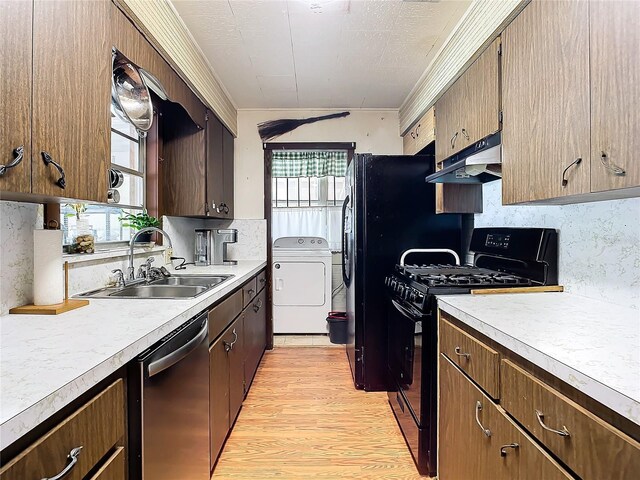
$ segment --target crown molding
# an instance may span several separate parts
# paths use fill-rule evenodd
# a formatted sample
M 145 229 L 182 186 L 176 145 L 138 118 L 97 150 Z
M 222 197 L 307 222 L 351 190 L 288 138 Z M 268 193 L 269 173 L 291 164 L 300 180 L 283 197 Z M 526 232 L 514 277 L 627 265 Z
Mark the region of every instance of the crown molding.
M 202 100 L 218 117 L 233 134 L 237 136 L 237 110 L 230 96 L 223 85 L 216 76 L 215 72 L 174 7 L 169 0 L 114 0 L 124 9 L 137 26 L 142 29 L 149 39 L 165 58 Z

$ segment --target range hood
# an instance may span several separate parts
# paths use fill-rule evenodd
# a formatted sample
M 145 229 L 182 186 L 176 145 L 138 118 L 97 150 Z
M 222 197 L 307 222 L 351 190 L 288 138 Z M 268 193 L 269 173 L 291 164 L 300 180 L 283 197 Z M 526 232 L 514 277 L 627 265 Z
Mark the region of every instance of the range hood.
M 457 183 L 472 184 L 487 183 L 501 178 L 501 133 L 497 132 L 473 144 L 442 162 L 442 169 L 426 177 L 425 181 L 429 183 Z

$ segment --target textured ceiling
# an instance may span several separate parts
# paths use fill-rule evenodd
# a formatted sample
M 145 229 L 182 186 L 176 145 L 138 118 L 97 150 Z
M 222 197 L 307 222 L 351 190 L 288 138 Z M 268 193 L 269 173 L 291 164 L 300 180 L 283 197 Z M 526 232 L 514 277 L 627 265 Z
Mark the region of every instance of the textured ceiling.
M 460 0 L 413 1 L 387 0 L 172 0 L 173 4 L 237 106 L 243 108 L 398 108 L 408 95 L 471 2 Z

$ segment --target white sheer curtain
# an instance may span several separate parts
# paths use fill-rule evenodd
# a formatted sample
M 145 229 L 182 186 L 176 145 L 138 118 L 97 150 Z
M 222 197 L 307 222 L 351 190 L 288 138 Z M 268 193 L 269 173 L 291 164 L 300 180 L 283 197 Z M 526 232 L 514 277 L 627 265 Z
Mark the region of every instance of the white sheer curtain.
M 285 208 L 274 208 L 272 214 L 272 237 L 274 240 L 281 237 L 298 236 L 318 236 L 326 239 L 330 248 L 334 251 L 341 251 L 341 206 L 331 206 L 329 207 L 307 207 Z

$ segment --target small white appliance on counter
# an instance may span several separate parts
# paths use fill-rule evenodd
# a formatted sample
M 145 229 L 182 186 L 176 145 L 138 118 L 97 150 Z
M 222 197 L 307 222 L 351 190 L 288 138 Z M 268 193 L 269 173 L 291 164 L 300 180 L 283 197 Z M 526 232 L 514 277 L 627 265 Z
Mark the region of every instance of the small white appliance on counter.
M 283 237 L 275 240 L 273 248 L 273 314 L 274 334 L 327 334 L 326 317 L 331 308 L 331 289 L 332 255 L 326 239 L 318 237 Z

